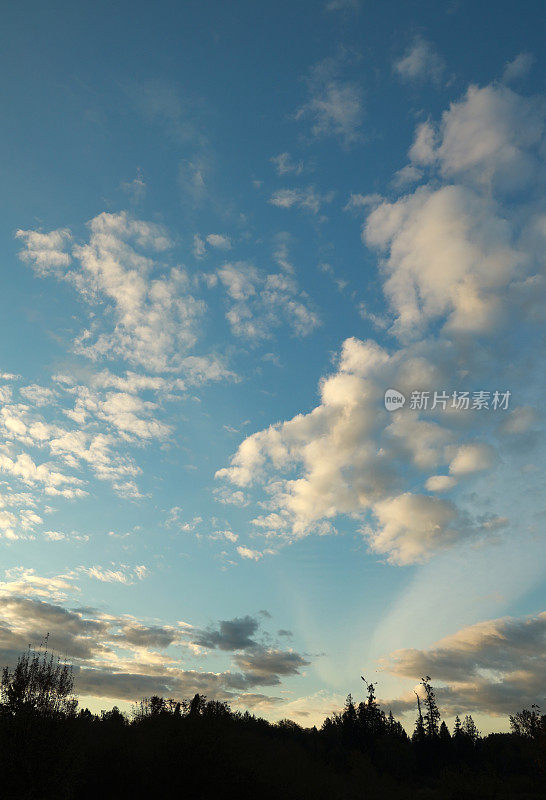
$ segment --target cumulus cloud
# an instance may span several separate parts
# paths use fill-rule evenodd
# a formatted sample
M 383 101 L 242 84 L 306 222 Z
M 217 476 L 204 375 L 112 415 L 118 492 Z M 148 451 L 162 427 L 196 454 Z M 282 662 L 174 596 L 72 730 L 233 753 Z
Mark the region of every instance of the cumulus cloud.
M 52 275 L 71 284 L 91 307 L 105 310 L 106 314 L 79 335 L 75 342 L 75 351 L 94 360 L 105 358 L 120 358 L 156 371 L 179 370 L 183 356 L 197 341 L 197 325 L 205 310 L 204 302 L 190 294 L 190 280 L 185 270 L 179 267 L 163 268 L 163 274 L 157 276 L 153 274 L 162 263 L 157 260 L 173 246 L 166 232 L 160 225 L 134 219 L 124 211 L 118 214 L 102 213 L 89 222 L 89 241 L 82 244 L 75 243 L 68 231 L 62 230 L 48 234 L 19 230 L 16 235 L 26 244 L 20 257 L 31 265 L 39 276 Z M 104 330 L 109 313 L 115 322 L 109 330 Z
M 445 67 L 443 59 L 436 51 L 433 45 L 422 37 L 416 37 L 412 44 L 407 50 L 404 56 L 394 63 L 393 68 L 400 78 L 405 81 L 430 81 L 438 83 L 441 79 Z
M 65 251 L 72 239 L 69 229 L 59 229 L 48 233 L 42 233 L 38 231 L 30 231 L 18 230 L 15 236 L 24 242 L 25 248 L 20 255 L 21 259 L 32 266 L 36 273 L 41 277 L 52 275 L 63 278 L 71 263 L 71 255 Z
M 318 314 L 312 307 L 306 293 L 301 291 L 293 275 L 293 267 L 286 261 L 286 254 L 284 250 L 280 262 L 284 272 L 267 274 L 246 262 L 227 263 L 217 270 L 219 284 L 223 287 L 230 302 L 226 315 L 230 328 L 235 335 L 256 341 L 270 337 L 273 329 L 287 322 L 295 336 L 307 336 L 321 323 Z
M 77 496 L 80 490 L 73 487 L 79 487 L 82 482 L 79 478 L 64 474 L 58 471 L 48 462 L 36 464 L 28 453 L 21 453 L 13 459 L 0 453 L 0 471 L 20 479 L 25 485 L 30 486 L 37 484 L 43 486 L 46 493 L 51 495 L 66 494 L 66 496 Z
M 378 521 L 378 525 L 365 531 L 375 552 L 389 555 L 391 562 L 399 564 L 411 564 L 424 559 L 434 550 L 440 550 L 465 536 L 465 531 L 461 529 L 461 525 L 456 508 L 452 502 L 429 496 L 406 493 L 394 498 L 388 498 L 375 504 L 374 513 Z
M 244 559 L 256 561 L 260 560 L 264 554 L 257 550 L 250 548 L 246 546 L 238 546 L 237 549 L 238 554 Z
M 468 443 L 458 448 L 457 452 L 449 466 L 449 470 L 452 475 L 457 477 L 475 473 L 488 469 L 492 466 L 495 460 L 495 451 L 491 446 L 483 443 Z
M 347 339 L 343 346 L 337 371 L 320 382 L 321 403 L 310 412 L 251 435 L 242 442 L 228 467 L 219 471 L 217 475 L 242 488 L 261 482 L 268 487 L 270 514 L 254 520 L 254 524 L 268 535 L 290 540 L 314 531 L 321 533 L 332 532 L 332 519 L 339 514 L 362 515 L 371 512 L 376 518 L 376 525 L 365 525 L 363 531 L 372 549 L 401 564 L 421 560 L 434 552 L 475 533 L 474 527 L 465 521 L 453 504 L 430 496 L 395 491 L 403 486 L 403 474 L 411 463 L 426 480 L 441 464 L 446 468 L 457 457 L 454 445 L 460 433 L 447 425 L 419 419 L 416 412 L 404 408 L 393 417 L 384 409 L 383 396 L 386 386 L 397 385 L 404 389 L 404 381 L 434 380 L 435 367 L 424 359 L 410 358 L 411 351 L 399 351 L 392 356 L 375 342 Z M 282 472 L 299 472 L 296 478 L 282 478 Z
M 85 384 L 69 374 L 54 374 L 52 388 L 36 384 L 9 386 L 9 392 L 0 392 L 0 433 L 4 443 L 0 453 L 0 471 L 9 482 L 7 491 L 1 492 L 0 513 L 0 532 L 8 539 L 31 538 L 34 530 L 42 520 L 33 507 L 51 496 L 70 499 L 82 497 L 87 493 L 90 478 L 108 481 L 119 496 L 136 498 L 141 495 L 136 482 L 142 471 L 135 458 L 144 446 L 173 439 L 174 429 L 169 421 L 169 404 L 188 397 L 190 391 L 208 382 L 228 379 L 237 381 L 237 376 L 225 366 L 224 360 L 216 355 L 204 356 L 185 355 L 180 364 L 180 375 L 159 375 L 127 370 L 118 374 L 107 369 L 80 373 Z
M 214 234 L 212 233 L 207 235 L 206 240 L 209 245 L 214 248 L 222 250 L 227 250 L 231 249 L 231 240 L 228 236 L 220 234 Z
M 540 98 L 525 97 L 502 85 L 471 86 L 461 100 L 451 104 L 437 127 L 427 122 L 418 129 L 417 138 L 410 154 L 416 164 L 436 164 L 444 177 L 461 179 L 474 186 L 490 186 L 501 192 L 518 190 L 539 183 L 544 172 L 544 160 L 541 151 L 545 130 L 546 108 Z
M 541 701 L 546 674 L 546 611 L 533 616 L 518 618 L 508 617 L 477 623 L 466 627 L 423 650 L 411 649 L 398 650 L 383 661 L 384 667 L 397 676 L 419 680 L 422 675 L 432 675 L 434 681 L 446 685 L 437 687 L 436 695 L 444 713 L 479 712 L 494 714 L 509 714 Z M 412 700 L 400 698 L 393 707 L 403 710 L 414 705 Z
M 262 485 L 266 493 L 260 504 L 275 516 L 259 517 L 256 525 L 267 537 L 289 542 L 310 532 L 334 532 L 335 518 L 342 513 L 357 519 L 371 548 L 396 564 L 422 561 L 438 550 L 487 534 L 489 527 L 459 501 L 457 484 L 488 474 L 500 464 L 495 442 L 542 426 L 532 411 L 516 410 L 492 428 L 492 418 L 448 408 L 441 414 L 412 409 L 410 404 L 391 415 L 384 410 L 383 397 L 386 388 L 395 387 L 409 398 L 414 390 L 446 392 L 448 397 L 465 383 L 474 391 L 488 382 L 519 380 L 506 360 L 501 343 L 511 326 L 524 332 L 529 360 L 539 358 L 541 315 L 538 308 L 546 296 L 544 278 L 545 210 L 539 187 L 544 171 L 545 105 L 540 99 L 524 97 L 497 83 L 481 88 L 473 86 L 444 112 L 438 125 L 430 120 L 419 125 L 410 153 L 411 165 L 421 171 L 425 184 L 392 200 L 356 195 L 349 209 L 370 207 L 362 232 L 363 244 L 380 254 L 380 274 L 389 312 L 381 320 L 400 341 L 400 347 L 387 350 L 374 342 L 349 338 L 343 344 L 336 369 L 320 381 L 320 402 L 312 411 L 272 425 L 245 438 L 227 466 L 216 474 L 241 490 Z M 434 495 L 443 492 L 453 493 L 448 500 Z
M 453 412 L 427 419 L 407 407 L 386 420 L 381 398 L 386 388 L 396 386 L 408 396 L 413 390 L 456 389 L 463 379 L 474 383 L 488 377 L 497 381 L 507 371 L 493 338 L 512 324 L 529 325 L 528 341 L 533 342 L 539 320 L 522 300 L 521 287 L 533 285 L 537 298 L 541 295 L 541 273 L 542 211 L 533 204 L 514 209 L 502 200 L 508 184 L 494 180 L 496 174 L 507 176 L 506 166 L 538 158 L 537 146 L 543 131 L 539 106 L 500 87 L 472 89 L 446 113 L 438 131 L 429 122 L 420 128 L 412 156 L 450 177 L 457 175 L 461 182 L 442 186 L 438 179 L 393 202 L 376 202 L 363 228 L 363 241 L 382 253 L 383 286 L 393 319 L 392 330 L 406 343 L 396 351 L 387 351 L 374 343 L 348 339 L 343 346 L 337 371 L 320 382 L 321 403 L 310 413 L 300 415 L 247 437 L 219 476 L 242 488 L 263 482 L 268 492 L 265 504 L 282 522 L 266 532 L 290 539 L 314 530 L 328 533 L 337 514 L 359 515 L 370 511 L 377 523 L 363 528 L 373 549 L 400 563 L 422 559 L 435 550 L 477 534 L 481 528 L 449 502 L 422 495 L 419 491 L 404 492 L 404 471 L 410 464 L 420 472 L 426 491 L 451 491 L 462 478 L 492 469 L 498 461 L 490 442 L 477 441 L 484 419 L 466 417 L 464 426 Z M 518 412 L 522 418 L 508 417 L 499 428 L 501 434 L 528 426 L 531 412 Z M 464 138 L 474 130 L 474 140 L 459 158 L 456 135 Z M 499 196 L 491 196 L 491 180 L 483 181 L 486 167 Z M 521 111 L 525 130 L 520 130 L 515 108 Z M 408 514 L 403 524 L 396 514 L 400 507 Z M 537 176 L 528 177 L 532 189 Z M 497 131 L 496 120 L 505 118 Z
M 436 190 L 423 187 L 393 203 L 383 203 L 368 216 L 363 235 L 366 244 L 387 252 L 384 268 L 386 277 L 384 291 L 396 315 L 394 330 L 401 335 L 420 335 L 429 321 L 443 318 L 448 330 L 474 333 L 487 332 L 496 326 L 509 299 L 509 287 L 512 282 L 526 272 L 526 258 L 514 244 L 510 225 L 497 214 L 494 206 L 489 200 L 463 186 L 447 186 Z
M 439 492 L 447 491 L 453 488 L 457 482 L 453 476 L 445 475 L 433 475 L 428 478 L 425 484 L 426 489 L 430 491 Z

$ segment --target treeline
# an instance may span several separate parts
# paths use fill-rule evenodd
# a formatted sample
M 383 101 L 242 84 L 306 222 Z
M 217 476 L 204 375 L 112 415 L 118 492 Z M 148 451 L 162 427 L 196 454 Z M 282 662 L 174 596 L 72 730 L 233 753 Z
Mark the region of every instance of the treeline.
M 357 704 L 349 694 L 344 709 L 325 720 L 321 728 L 304 728 L 288 719 L 272 724 L 249 713 L 232 712 L 227 704 L 197 694 L 189 701 L 153 697 L 139 701 L 128 716 L 115 707 L 96 716 L 87 709 L 78 710 L 72 670 L 49 653 L 28 651 L 20 657 L 14 670 L 4 668 L 0 689 L 0 797 L 5 798 L 83 798 L 230 798 L 315 798 L 333 800 L 376 798 L 408 800 L 415 798 L 485 799 L 542 798 L 546 796 L 546 719 L 536 705 L 511 717 L 511 733 L 481 737 L 471 716 L 456 720 L 452 731 L 442 722 L 429 676 L 422 678 L 422 690 L 416 698 L 417 719 L 411 738 L 397 720 L 378 706 L 374 684 L 366 682 L 367 696 Z

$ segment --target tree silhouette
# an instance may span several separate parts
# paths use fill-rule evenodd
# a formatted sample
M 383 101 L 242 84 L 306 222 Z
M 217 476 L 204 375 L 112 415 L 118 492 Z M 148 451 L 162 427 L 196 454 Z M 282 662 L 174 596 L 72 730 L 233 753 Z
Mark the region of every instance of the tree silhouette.
M 202 800 L 223 800 L 234 795 L 240 800 L 273 799 L 356 800 L 381 796 L 382 800 L 463 798 L 473 800 L 543 800 L 546 769 L 546 721 L 536 704 L 511 716 L 512 734 L 491 734 L 482 739 L 471 716 L 456 718 L 453 738 L 439 715 L 429 675 L 416 693 L 418 716 L 411 741 L 390 710 L 386 716 L 376 698 L 376 684 L 365 680 L 367 697 L 357 705 L 349 694 L 342 710 L 325 719 L 321 728 L 307 728 L 287 718 L 273 724 L 250 713 L 233 711 L 223 700 L 210 700 L 198 693 L 191 699 L 167 699 L 155 694 L 140 701 L 129 716 L 115 707 L 97 715 L 84 708 L 76 715 L 72 671 L 51 654 L 28 650 L 20 657 L 15 668 L 3 670 L 0 710 L 0 771 L 2 800 L 93 800 L 97 797 L 198 797 Z
M 459 716 L 458 714 L 455 718 L 453 734 L 453 738 L 455 739 L 459 739 L 460 738 L 462 734 L 461 727 L 461 721 Z
M 514 734 L 532 739 L 537 739 L 541 736 L 546 734 L 546 716 L 540 716 L 540 707 L 536 704 L 532 704 L 531 709 L 524 709 L 516 714 L 510 716 L 510 722 L 511 728 Z
M 72 695 L 74 684 L 73 671 L 71 666 L 61 663 L 60 658 L 46 650 L 40 653 L 29 649 L 19 657 L 16 666 L 12 671 L 6 666 L 3 670 L 0 686 L 1 706 L 3 713 L 8 715 L 35 714 L 46 716 L 70 715 L 75 713 L 77 701 Z
M 476 744 L 479 738 L 479 732 L 475 723 L 471 715 L 467 715 L 461 727 L 461 730 L 463 734 L 472 744 Z
M 419 694 L 416 690 L 415 693 L 417 700 L 418 712 L 418 716 L 416 722 L 414 731 L 412 736 L 412 740 L 417 743 L 422 742 L 426 739 L 426 732 Z
M 427 739 L 437 739 L 439 732 L 440 713 L 435 698 L 434 691 L 430 683 L 431 678 L 427 675 L 420 680 L 425 693 L 424 703 L 425 707 L 425 713 L 423 717 L 425 731 Z
M 442 721 L 439 730 L 439 739 L 443 742 L 449 742 L 451 739 L 451 735 L 445 721 Z

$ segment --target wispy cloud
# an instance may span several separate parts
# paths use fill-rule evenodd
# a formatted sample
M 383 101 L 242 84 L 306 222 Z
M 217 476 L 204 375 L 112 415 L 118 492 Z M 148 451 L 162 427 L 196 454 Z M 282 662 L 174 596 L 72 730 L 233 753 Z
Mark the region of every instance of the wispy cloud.
M 524 78 L 530 71 L 535 61 L 534 56 L 528 52 L 522 52 L 516 56 L 513 60 L 506 62 L 502 78 L 505 83 L 509 83 Z
M 296 111 L 296 120 L 311 119 L 311 134 L 318 138 L 336 138 L 344 146 L 349 146 L 362 139 L 361 129 L 364 115 L 363 94 L 358 84 L 342 77 L 344 64 L 346 56 L 326 59 L 313 67 L 307 80 L 309 99 Z
M 394 63 L 393 68 L 396 74 L 404 81 L 423 82 L 429 81 L 436 83 L 440 82 L 445 68 L 444 60 L 437 52 L 433 44 L 419 35 L 408 48 L 404 56 Z

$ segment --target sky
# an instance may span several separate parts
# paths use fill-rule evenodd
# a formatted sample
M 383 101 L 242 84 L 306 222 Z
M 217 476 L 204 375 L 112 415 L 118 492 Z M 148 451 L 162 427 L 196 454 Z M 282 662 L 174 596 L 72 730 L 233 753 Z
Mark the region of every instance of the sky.
M 191 697 L 196 691 L 273 720 L 288 717 L 305 726 L 316 724 L 364 688 L 360 676 L 377 682 L 378 697 L 412 729 L 416 687 L 422 675 L 431 675 L 444 718 L 472 713 L 482 731 L 507 729 L 507 715 L 544 698 L 546 646 L 544 504 L 544 363 L 546 116 L 543 13 L 539 2 L 368 2 L 361 0 L 114 3 L 23 2 L 4 8 L 1 34 L 0 221 L 0 654 L 4 664 L 43 641 L 73 664 L 81 705 L 128 710 L 142 696 Z

